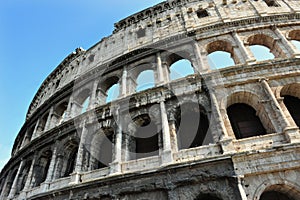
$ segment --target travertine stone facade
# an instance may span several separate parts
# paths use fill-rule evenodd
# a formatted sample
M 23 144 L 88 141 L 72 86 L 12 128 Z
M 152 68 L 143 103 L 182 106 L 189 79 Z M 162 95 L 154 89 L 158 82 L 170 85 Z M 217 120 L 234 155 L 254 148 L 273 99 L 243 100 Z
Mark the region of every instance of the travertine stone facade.
M 68 56 L 44 81 L 30 105 L 25 123 L 15 141 L 11 158 L 0 173 L 0 199 L 57 200 L 74 199 L 118 199 L 127 200 L 144 199 L 199 200 L 203 199 L 220 200 L 270 200 L 276 197 L 283 200 L 300 200 L 300 51 L 295 44 L 300 43 L 300 2 L 295 0 L 168 0 L 126 18 L 115 24 L 113 35 L 103 39 L 88 50 L 79 48 Z M 210 55 L 219 51 L 227 52 L 234 65 L 225 67 L 213 66 Z M 188 61 L 193 72 L 177 78 L 173 77 L 175 63 Z M 274 58 L 258 61 L 252 48 L 257 45 L 267 48 Z M 139 89 L 143 72 L 151 73 L 152 79 L 146 83 L 146 89 Z M 109 92 L 115 87 L 116 98 Z

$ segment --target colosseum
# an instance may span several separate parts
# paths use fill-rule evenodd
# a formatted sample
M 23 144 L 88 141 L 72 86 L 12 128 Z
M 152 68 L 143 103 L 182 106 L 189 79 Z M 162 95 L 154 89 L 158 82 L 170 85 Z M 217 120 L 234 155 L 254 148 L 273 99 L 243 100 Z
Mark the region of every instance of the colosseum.
M 0 200 L 37 200 L 147 200 L 300 200 L 300 54 L 300 1 L 296 0 L 168 0 L 130 16 L 116 23 L 113 33 L 87 50 L 79 48 L 66 57 L 43 82 L 31 103 L 26 116 L 26 120 L 15 140 L 10 159 L 0 173 Z M 232 64 L 218 65 L 214 59 L 215 53 L 225 54 Z M 253 50 L 258 47 L 266 50 L 271 56 L 261 60 Z

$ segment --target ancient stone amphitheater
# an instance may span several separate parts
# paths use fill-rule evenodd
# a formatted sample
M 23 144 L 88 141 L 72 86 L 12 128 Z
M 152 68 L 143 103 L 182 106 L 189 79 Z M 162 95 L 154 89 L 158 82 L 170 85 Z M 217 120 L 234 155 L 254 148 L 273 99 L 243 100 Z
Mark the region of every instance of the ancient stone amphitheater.
M 0 199 L 61 200 L 69 199 L 76 200 L 88 199 L 169 200 L 300 200 L 300 51 L 296 46 L 300 40 L 300 1 L 296 0 L 169 0 L 132 15 L 115 24 L 115 29 L 112 35 L 103 39 L 88 50 L 79 48 L 64 59 L 42 84 L 29 107 L 26 120 L 15 141 L 11 158 L 0 174 Z M 213 58 L 214 53 L 226 54 L 233 64 L 221 66 Z M 273 57 L 259 60 L 255 55 L 254 47 L 266 48 Z

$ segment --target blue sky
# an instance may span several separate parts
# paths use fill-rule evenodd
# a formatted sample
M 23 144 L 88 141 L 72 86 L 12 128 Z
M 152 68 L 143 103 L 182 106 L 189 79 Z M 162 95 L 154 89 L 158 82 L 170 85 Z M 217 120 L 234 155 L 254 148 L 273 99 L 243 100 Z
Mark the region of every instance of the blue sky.
M 87 49 L 99 41 L 104 37 L 110 35 L 113 30 L 113 24 L 129 15 L 163 1 L 160 0 L 115 0 L 111 1 L 97 0 L 79 0 L 75 1 L 67 0 L 60 1 L 56 0 L 13 0 L 11 1 L 2 1 L 0 9 L 0 90 L 1 94 L 0 103 L 0 170 L 7 161 L 8 161 L 15 137 L 25 121 L 25 116 L 29 105 L 33 97 L 43 81 L 56 66 L 70 53 L 78 47 L 82 47 Z

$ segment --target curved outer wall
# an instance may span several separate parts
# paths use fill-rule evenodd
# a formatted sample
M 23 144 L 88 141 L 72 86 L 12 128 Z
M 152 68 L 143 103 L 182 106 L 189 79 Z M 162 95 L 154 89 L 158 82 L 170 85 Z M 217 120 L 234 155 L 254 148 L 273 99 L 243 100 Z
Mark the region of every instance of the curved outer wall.
M 103 39 L 87 51 L 79 48 L 68 56 L 45 80 L 30 105 L 25 122 L 15 141 L 11 158 L 0 173 L 0 199 L 159 199 L 202 199 L 247 200 L 270 199 L 269 195 L 281 195 L 294 200 L 300 199 L 300 134 L 299 130 L 300 118 L 300 50 L 293 44 L 300 41 L 300 2 L 291 0 L 169 0 L 130 16 L 115 24 L 113 35 Z M 191 62 L 194 73 L 174 81 L 170 76 L 172 65 L 183 58 Z M 213 67 L 208 55 L 218 50 L 229 53 L 235 65 L 223 68 Z M 139 76 L 145 69 L 153 71 L 154 87 L 136 92 Z M 251 45 L 261 45 L 268 48 L 275 58 L 258 62 L 251 50 Z M 118 83 L 118 97 L 109 103 L 107 90 Z M 145 138 L 139 136 L 147 130 L 151 130 L 153 135 Z M 246 118 L 247 113 L 253 113 L 252 119 Z

